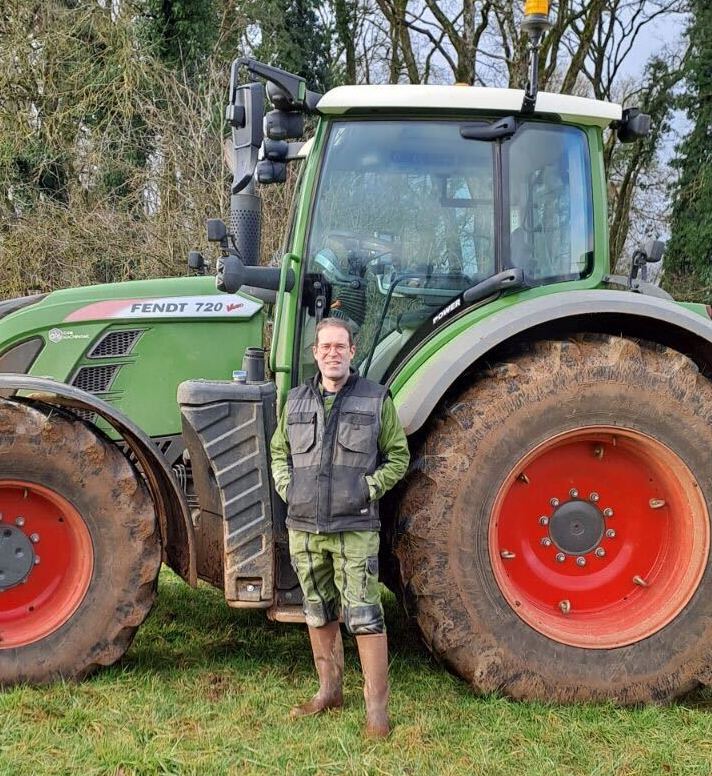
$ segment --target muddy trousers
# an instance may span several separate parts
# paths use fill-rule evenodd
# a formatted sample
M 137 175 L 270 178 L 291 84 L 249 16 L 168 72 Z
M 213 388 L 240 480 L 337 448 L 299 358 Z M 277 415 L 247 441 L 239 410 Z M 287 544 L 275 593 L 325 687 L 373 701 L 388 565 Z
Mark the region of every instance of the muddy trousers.
M 337 620 L 341 611 L 348 632 L 355 636 L 384 633 L 385 629 L 378 574 L 379 535 L 377 531 L 353 531 L 319 534 L 289 529 L 289 542 L 291 560 L 303 593 L 305 619 L 308 626 L 318 628 Z

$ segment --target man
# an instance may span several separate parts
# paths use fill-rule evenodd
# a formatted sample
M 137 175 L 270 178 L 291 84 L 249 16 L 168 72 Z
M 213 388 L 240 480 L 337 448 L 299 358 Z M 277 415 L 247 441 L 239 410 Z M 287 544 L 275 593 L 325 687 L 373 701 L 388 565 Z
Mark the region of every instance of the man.
M 378 579 L 379 522 L 378 499 L 404 476 L 409 460 L 407 441 L 386 387 L 360 377 L 350 368 L 355 350 L 350 326 L 342 319 L 326 319 L 317 324 L 313 352 L 319 372 L 311 381 L 291 390 L 271 444 L 273 478 L 278 492 L 288 505 L 287 519 L 291 558 L 303 592 L 304 610 L 319 681 L 319 691 L 309 701 L 292 709 L 291 716 L 295 718 L 342 706 L 343 648 L 339 623 L 340 609 L 348 632 L 355 635 L 364 676 L 367 737 L 380 738 L 389 735 L 388 700 L 388 651 Z

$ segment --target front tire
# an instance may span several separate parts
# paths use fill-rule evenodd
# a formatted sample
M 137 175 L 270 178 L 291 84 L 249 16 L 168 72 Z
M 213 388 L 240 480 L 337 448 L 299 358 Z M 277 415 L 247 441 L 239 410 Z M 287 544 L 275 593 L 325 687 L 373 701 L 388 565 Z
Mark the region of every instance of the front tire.
M 122 656 L 153 604 L 161 555 L 158 528 L 151 499 L 142 479 L 116 446 L 77 419 L 53 410 L 0 399 L 0 647 L 0 685 L 47 682 L 57 678 L 80 679 L 100 665 L 110 665 Z
M 500 691 L 514 698 L 567 702 L 611 699 L 624 704 L 667 700 L 709 680 L 712 663 L 712 572 L 708 505 L 712 503 L 712 474 L 708 452 L 712 447 L 712 387 L 687 357 L 662 346 L 609 336 L 587 335 L 568 342 L 545 341 L 525 346 L 446 404 L 442 420 L 432 420 L 419 456 L 420 468 L 409 481 L 400 509 L 401 533 L 396 545 L 406 603 L 412 608 L 426 641 L 434 653 L 481 692 Z

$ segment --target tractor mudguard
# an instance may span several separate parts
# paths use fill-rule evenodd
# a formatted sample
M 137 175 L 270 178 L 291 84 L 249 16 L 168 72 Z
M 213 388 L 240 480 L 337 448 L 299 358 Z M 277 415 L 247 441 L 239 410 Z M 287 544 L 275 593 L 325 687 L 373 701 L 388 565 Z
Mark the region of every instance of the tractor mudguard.
M 534 328 L 560 321 L 562 334 L 572 330 L 566 326 L 567 320 L 584 317 L 585 321 L 575 327 L 574 331 L 597 330 L 597 320 L 614 319 L 624 335 L 628 329 L 636 336 L 665 344 L 685 343 L 685 349 L 690 351 L 692 342 L 707 362 L 712 364 L 712 322 L 686 308 L 665 299 L 628 292 L 598 290 L 570 291 L 541 296 L 504 309 L 479 322 L 457 336 L 427 359 L 409 378 L 406 386 L 394 395 L 398 413 L 407 434 L 411 434 L 421 428 L 449 387 L 473 364 L 501 344 Z M 641 332 L 641 324 L 650 327 Z
M 99 415 L 115 429 L 136 459 L 146 479 L 156 510 L 167 564 L 191 586 L 197 586 L 196 556 L 194 532 L 187 503 L 165 460 L 150 439 L 138 426 L 108 403 L 80 389 L 49 379 L 16 374 L 0 374 L 0 394 L 7 395 L 19 390 L 29 399 L 71 410 L 87 410 Z

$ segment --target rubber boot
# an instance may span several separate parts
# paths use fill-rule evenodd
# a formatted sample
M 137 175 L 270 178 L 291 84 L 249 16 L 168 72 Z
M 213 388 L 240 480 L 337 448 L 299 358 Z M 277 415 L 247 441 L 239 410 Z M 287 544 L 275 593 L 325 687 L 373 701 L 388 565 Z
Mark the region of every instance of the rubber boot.
M 364 677 L 364 694 L 366 709 L 366 716 L 365 737 L 373 739 L 387 738 L 390 730 L 390 724 L 387 706 L 389 697 L 387 636 L 383 633 L 379 634 L 357 636 L 356 639 Z
M 291 709 L 290 718 L 294 719 L 305 716 L 314 715 L 328 709 L 341 707 L 343 703 L 342 689 L 343 667 L 344 663 L 343 646 L 339 623 L 335 621 L 321 627 L 308 627 L 316 670 L 319 678 L 319 690 L 310 700 Z

